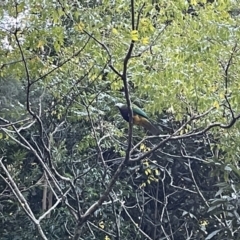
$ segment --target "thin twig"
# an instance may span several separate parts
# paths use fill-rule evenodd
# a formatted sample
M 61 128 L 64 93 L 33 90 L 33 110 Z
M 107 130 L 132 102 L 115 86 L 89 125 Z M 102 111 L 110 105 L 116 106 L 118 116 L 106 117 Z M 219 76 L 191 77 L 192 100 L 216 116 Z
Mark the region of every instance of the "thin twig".
M 13 193 L 17 199 L 20 205 L 26 213 L 36 226 L 40 235 L 43 238 L 41 239 L 47 240 L 47 238 L 42 229 L 40 224 L 39 220 L 36 219 L 28 203 L 20 191 L 15 182 L 10 174 L 7 169 L 2 162 L 3 158 L 4 157 L 1 157 L 0 162 L 0 164 L 5 173 L 7 177 L 7 180 L 1 173 L 0 175 L 2 179 L 6 182 L 11 189 Z

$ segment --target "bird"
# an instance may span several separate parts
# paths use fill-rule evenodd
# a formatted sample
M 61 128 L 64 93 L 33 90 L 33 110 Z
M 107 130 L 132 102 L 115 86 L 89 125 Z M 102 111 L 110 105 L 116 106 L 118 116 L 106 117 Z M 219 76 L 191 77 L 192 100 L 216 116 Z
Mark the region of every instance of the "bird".
M 132 106 L 133 118 L 133 123 L 134 125 L 138 125 L 143 127 L 154 135 L 158 135 L 160 134 L 160 130 L 152 123 L 151 122 L 149 118 L 145 112 L 139 108 L 135 106 L 133 108 Z M 115 104 L 115 105 L 119 110 L 124 120 L 126 120 L 128 123 L 129 121 L 129 115 L 128 106 L 124 104 L 120 103 Z

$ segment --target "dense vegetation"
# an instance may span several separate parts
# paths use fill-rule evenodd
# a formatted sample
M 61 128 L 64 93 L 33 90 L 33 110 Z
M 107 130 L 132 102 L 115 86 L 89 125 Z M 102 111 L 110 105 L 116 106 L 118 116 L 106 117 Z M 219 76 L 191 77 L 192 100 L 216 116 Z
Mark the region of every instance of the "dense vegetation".
M 10 0 L 1 2 L 0 45 L 0 202 L 1 239 L 85 239 L 119 240 L 124 239 L 180 240 L 193 239 L 240 239 L 240 212 L 238 208 L 240 195 L 240 168 L 239 164 L 240 146 L 239 122 L 240 114 L 240 50 L 240 19 L 237 1 L 178 0 L 146 1 L 113 1 L 103 0 L 99 1 L 63 0 L 55 1 Z M 124 121 L 114 105 L 119 102 L 127 104 L 129 108 L 134 104 L 144 109 L 161 131 L 160 136 L 153 136 L 140 127 Z

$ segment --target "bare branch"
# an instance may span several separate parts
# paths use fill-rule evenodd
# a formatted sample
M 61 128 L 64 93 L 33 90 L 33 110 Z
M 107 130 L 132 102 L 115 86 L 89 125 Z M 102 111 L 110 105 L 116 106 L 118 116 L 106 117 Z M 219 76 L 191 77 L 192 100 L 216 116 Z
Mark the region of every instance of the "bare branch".
M 140 229 L 140 227 L 138 227 L 138 225 L 131 216 L 127 210 L 124 204 L 124 202 L 121 202 L 121 205 L 127 215 L 131 221 L 141 234 L 147 239 L 152 240 L 152 238 L 148 236 L 145 232 Z
M 58 198 L 54 205 L 50 208 L 43 214 L 38 218 L 39 223 L 41 220 L 42 220 L 51 213 L 51 210 L 52 212 L 63 199 L 64 198 L 65 198 L 68 193 L 69 192 L 71 188 L 69 188 L 63 195 L 61 198 Z
M 91 222 L 89 221 L 86 222 L 98 230 L 108 235 L 108 236 L 112 236 L 115 240 L 116 236 L 116 235 L 113 234 L 104 230 L 105 229 L 100 228 Z
M 200 189 L 197 184 L 195 178 L 191 167 L 191 163 L 189 159 L 188 161 L 188 165 L 192 179 L 196 188 L 197 192 L 202 199 L 204 203 L 208 208 L 210 207 L 207 201 L 200 190 Z M 220 224 L 224 227 L 226 227 L 218 216 L 214 214 L 213 216 L 215 217 Z
M 7 124 L 1 125 L 0 124 L 0 129 L 3 128 L 4 128 L 14 125 L 21 123 L 27 122 L 32 119 L 30 118 L 28 118 L 21 120 L 13 122 L 11 122 L 1 117 L 0 116 L 0 121 L 2 121 L 6 123 Z M 28 128 L 31 126 L 26 127 Z M 21 129 L 23 129 L 22 127 Z
M 0 174 L 0 175 L 2 178 L 8 185 L 11 189 L 13 193 L 17 199 L 19 203 L 23 209 L 36 226 L 40 235 L 43 238 L 41 239 L 47 240 L 47 238 L 42 229 L 40 223 L 35 217 L 31 209 L 26 200 L 18 188 L 15 182 L 11 176 L 7 169 L 2 162 L 3 158 L 2 156 L 0 159 L 0 164 L 5 173 L 7 177 L 7 179 L 2 176 L 4 175 Z
M 105 173 L 102 175 L 106 175 L 106 167 L 107 167 L 103 157 L 103 152 L 99 143 L 99 142 L 95 128 L 93 122 L 89 109 L 89 105 L 88 107 L 84 100 L 83 98 L 82 101 L 84 105 L 88 115 L 89 121 L 90 121 L 91 127 L 93 131 L 95 141 L 98 149 L 98 153 L 102 162 L 103 165 L 105 169 Z
M 110 192 L 117 180 L 125 165 L 129 161 L 132 142 L 133 117 L 132 109 L 131 106 L 131 102 L 128 88 L 127 79 L 127 70 L 128 62 L 131 56 L 133 50 L 134 44 L 134 42 L 132 41 L 129 48 L 123 63 L 123 70 L 122 77 L 121 77 L 124 84 L 125 97 L 126 99 L 128 108 L 130 113 L 129 116 L 129 125 L 128 142 L 128 146 L 126 151 L 126 155 L 124 159 L 119 166 L 113 176 L 105 191 L 98 201 L 96 202 L 90 207 L 88 209 L 82 216 L 76 227 L 74 236 L 73 240 L 77 240 L 81 234 L 81 228 L 85 221 L 86 222 L 90 215 L 98 209 L 107 198 Z M 132 0 L 132 5 L 134 1 Z M 132 20 L 133 18 L 135 16 L 132 16 Z M 104 49 L 108 52 L 106 48 Z M 133 4 L 131 7 L 133 8 Z
M 143 4 L 139 11 L 138 12 L 137 21 L 136 26 L 136 30 L 138 30 L 139 25 L 140 21 L 140 17 L 143 9 L 145 7 L 145 3 L 143 3 Z M 134 29 L 134 24 L 133 27 L 132 29 Z M 134 10 L 134 9 L 133 8 L 133 10 Z
M 15 142 L 21 146 L 28 150 L 30 150 L 30 148 L 26 145 L 22 143 L 14 137 L 13 138 L 12 134 L 10 134 L 9 130 L 5 129 L 2 129 L 2 131 L 3 131 Z
M 195 116 L 193 116 L 187 121 L 171 135 L 167 135 L 165 139 L 162 140 L 159 144 L 154 147 L 149 151 L 136 158 L 133 158 L 129 160 L 132 161 L 139 161 L 145 158 L 158 149 L 164 144 L 170 140 L 174 140 L 181 139 L 189 138 L 195 136 L 201 135 L 213 128 L 219 127 L 220 128 L 227 129 L 233 126 L 240 117 L 240 114 L 233 118 L 228 124 L 224 124 L 216 122 L 208 125 L 207 127 L 202 130 L 196 131 L 192 131 L 192 132 L 181 135 L 177 135 L 181 130 L 185 128 L 186 124 L 187 125 L 194 120 L 198 119 L 208 114 L 213 108 L 211 108 L 211 109 L 202 114 Z M 144 141 L 144 140 L 152 138 L 157 138 L 157 136 L 153 137 L 149 137 L 142 140 L 136 145 L 138 145 Z M 133 149 L 137 148 L 136 147 L 135 145 Z

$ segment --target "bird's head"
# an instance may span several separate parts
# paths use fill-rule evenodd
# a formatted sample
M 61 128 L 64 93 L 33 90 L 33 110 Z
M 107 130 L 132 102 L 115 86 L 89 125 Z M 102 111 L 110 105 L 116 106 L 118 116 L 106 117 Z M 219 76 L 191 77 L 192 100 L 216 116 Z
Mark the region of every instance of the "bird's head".
M 118 103 L 114 105 L 120 109 L 125 105 L 121 103 Z

